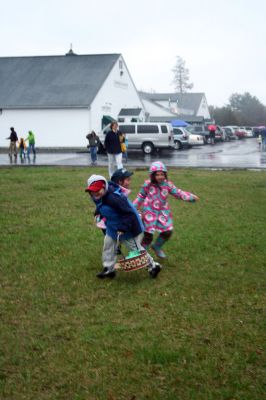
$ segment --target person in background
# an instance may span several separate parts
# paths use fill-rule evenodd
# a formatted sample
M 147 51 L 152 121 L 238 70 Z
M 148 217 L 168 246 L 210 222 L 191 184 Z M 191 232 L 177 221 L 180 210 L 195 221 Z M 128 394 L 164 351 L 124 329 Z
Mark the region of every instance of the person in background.
M 128 145 L 128 141 L 127 137 L 123 132 L 123 138 L 121 144 L 122 154 L 122 158 L 125 162 L 126 164 L 128 160 L 128 155 L 127 151 Z
M 262 144 L 261 146 L 262 150 L 266 150 L 266 127 L 264 127 L 261 131 Z
M 27 151 L 27 155 L 29 158 L 30 154 L 31 148 L 32 150 L 35 158 L 36 154 L 35 145 L 35 136 L 32 131 L 28 131 L 28 137 L 24 140 L 26 141 L 30 142 L 29 143 Z
M 25 140 L 22 138 L 20 138 L 18 146 L 20 156 L 21 160 L 23 158 L 25 158 L 26 154 L 26 148 L 27 148 Z
M 150 179 L 145 181 L 133 203 L 137 209 L 142 209 L 142 218 L 144 226 L 144 237 L 142 241 L 142 245 L 146 250 L 152 244 L 152 248 L 160 259 L 166 259 L 166 255 L 162 249 L 163 245 L 168 241 L 172 234 L 173 230 L 173 218 L 167 198 L 169 194 L 178 199 L 189 202 L 194 202 L 200 199 L 197 196 L 189 192 L 183 191 L 175 186 L 167 177 L 167 167 L 160 161 L 156 161 L 151 164 L 150 171 Z M 152 243 L 154 235 L 156 231 L 159 233 L 154 243 Z
M 215 143 L 215 137 L 216 127 L 213 125 L 212 124 L 209 128 L 209 132 L 210 142 L 213 146 Z
M 118 125 L 116 121 L 113 121 L 110 126 L 110 130 L 106 135 L 104 143 L 104 146 L 107 152 L 108 160 L 108 164 L 109 176 L 111 179 L 111 177 L 116 169 L 120 169 L 123 168 L 122 159 L 121 140 L 122 134 L 118 129 Z M 118 168 L 115 168 L 115 162 L 117 167 Z
M 91 158 L 91 165 L 97 165 L 97 156 L 98 146 L 100 142 L 100 140 L 98 136 L 96 135 L 95 131 L 91 131 L 86 137 L 88 139 L 89 143 L 87 147 L 88 147 L 90 152 Z
M 14 127 L 11 127 L 10 130 L 10 136 L 7 138 L 5 139 L 10 140 L 9 153 L 9 155 L 11 158 L 14 152 L 15 159 L 17 156 L 17 151 L 16 142 L 18 141 L 18 137 L 16 131 L 15 132 Z

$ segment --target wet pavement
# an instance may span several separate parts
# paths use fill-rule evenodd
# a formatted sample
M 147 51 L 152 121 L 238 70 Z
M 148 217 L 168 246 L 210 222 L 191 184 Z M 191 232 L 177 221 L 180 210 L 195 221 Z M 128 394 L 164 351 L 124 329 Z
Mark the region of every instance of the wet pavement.
M 224 169 L 228 168 L 253 169 L 266 169 L 266 152 L 259 149 L 257 141 L 254 137 L 250 139 L 240 140 L 223 143 L 217 143 L 214 145 L 208 145 L 195 147 L 179 151 L 175 150 L 164 150 L 158 154 L 150 155 L 144 155 L 141 151 L 137 152 L 129 151 L 128 158 L 127 167 L 140 167 L 149 166 L 151 162 L 160 159 L 168 166 L 202 168 L 213 168 Z M 24 158 L 17 157 L 17 161 L 13 156 L 12 160 L 7 154 L 0 154 L 0 166 L 29 166 L 33 165 L 40 166 L 90 166 L 90 155 L 86 152 L 82 153 L 37 153 L 36 157 Z M 98 155 L 98 166 L 107 166 L 108 164 L 106 155 Z

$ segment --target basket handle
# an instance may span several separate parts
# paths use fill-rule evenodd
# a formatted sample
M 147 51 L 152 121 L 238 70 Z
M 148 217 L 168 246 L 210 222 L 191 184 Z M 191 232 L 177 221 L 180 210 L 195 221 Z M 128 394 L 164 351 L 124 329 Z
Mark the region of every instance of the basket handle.
M 121 233 L 119 233 L 121 232 L 117 233 L 117 237 L 116 246 L 117 248 L 119 246 Z
M 124 233 L 119 233 L 121 232 L 117 233 L 117 238 L 116 247 L 120 246 L 119 245 L 120 239 L 120 236 Z M 133 238 L 133 240 L 135 244 L 136 250 L 139 251 L 139 248 L 136 242 L 135 238 Z

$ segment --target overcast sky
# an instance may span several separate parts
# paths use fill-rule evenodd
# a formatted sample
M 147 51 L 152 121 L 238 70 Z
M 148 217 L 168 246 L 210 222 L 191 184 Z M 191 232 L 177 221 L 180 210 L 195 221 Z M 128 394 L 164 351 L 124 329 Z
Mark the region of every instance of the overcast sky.
M 205 92 L 209 105 L 222 106 L 227 103 L 231 94 L 249 92 L 266 105 L 266 0 L 89 0 L 0 0 L 0 57 L 46 55 L 62 55 L 68 51 L 72 42 L 75 53 L 80 54 L 122 53 L 137 89 L 146 91 L 167 92 L 174 92 L 172 69 L 176 62 L 176 56 L 182 56 L 190 73 L 190 81 L 194 83 L 193 92 Z

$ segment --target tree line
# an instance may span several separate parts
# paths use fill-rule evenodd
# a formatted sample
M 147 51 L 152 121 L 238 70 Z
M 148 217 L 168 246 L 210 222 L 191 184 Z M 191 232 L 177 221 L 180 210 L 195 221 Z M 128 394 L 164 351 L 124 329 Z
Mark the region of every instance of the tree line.
M 215 122 L 217 124 L 224 126 L 228 125 L 247 126 L 266 126 L 266 106 L 259 101 L 257 97 L 253 96 L 250 93 L 246 92 L 243 94 L 233 93 L 229 99 L 229 103 L 222 107 L 209 106 L 211 117 Z M 193 83 L 189 83 L 189 69 L 185 67 L 185 62 L 180 56 L 176 56 L 176 63 L 172 71 L 174 75 L 172 83 L 174 86 L 176 92 L 185 93 L 193 87 Z
M 256 96 L 252 96 L 248 91 L 242 94 L 235 93 L 230 96 L 228 104 L 222 107 L 209 106 L 211 116 L 215 121 L 215 123 L 224 126 L 228 125 L 247 126 L 259 126 L 266 125 L 266 106 L 261 103 Z

